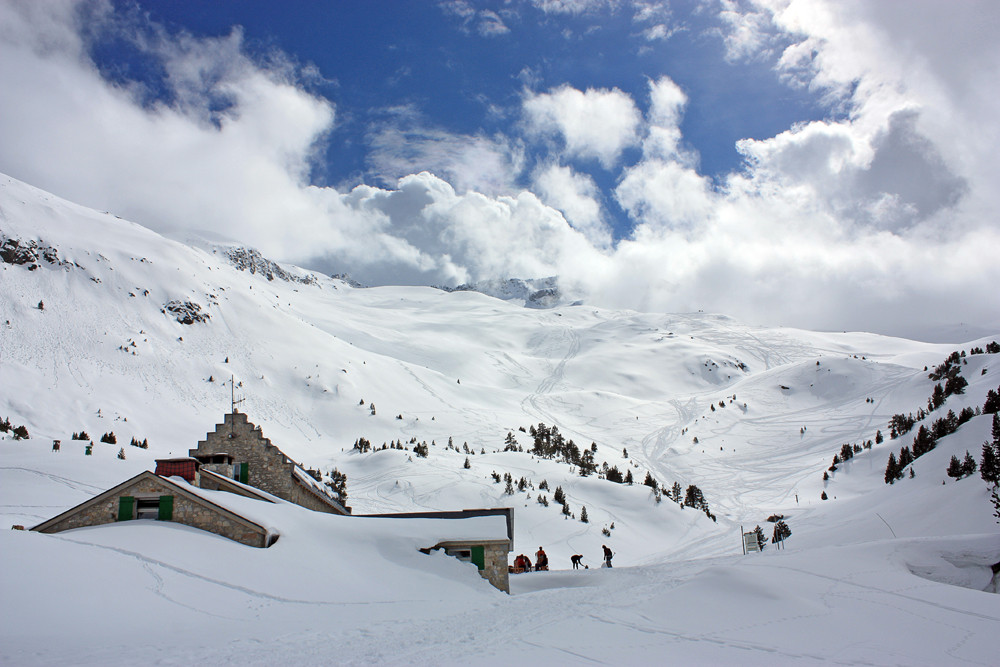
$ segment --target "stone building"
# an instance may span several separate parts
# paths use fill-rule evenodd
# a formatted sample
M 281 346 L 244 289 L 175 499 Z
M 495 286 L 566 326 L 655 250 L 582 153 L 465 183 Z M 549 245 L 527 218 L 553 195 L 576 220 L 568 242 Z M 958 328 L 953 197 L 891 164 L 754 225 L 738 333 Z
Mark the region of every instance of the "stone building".
M 476 565 L 481 576 L 501 591 L 510 593 L 508 562 L 513 543 L 513 508 L 493 508 L 491 509 L 475 509 L 362 515 L 371 518 L 413 519 L 441 519 L 455 521 L 447 528 L 453 537 L 437 542 L 433 546 L 420 549 L 424 554 L 442 548 L 446 554 Z M 454 535 L 463 531 L 461 519 L 474 519 L 480 517 L 503 517 L 506 530 L 506 540 L 499 535 L 492 538 L 458 538 Z
M 144 472 L 34 527 L 30 530 L 45 533 L 55 533 L 76 528 L 140 519 L 150 519 L 180 523 L 225 537 L 249 546 L 264 548 L 270 545 L 277 539 L 277 535 L 258 523 L 197 492 L 197 487 L 148 471 Z
M 235 411 L 225 415 L 223 423 L 217 424 L 214 432 L 208 433 L 205 440 L 199 441 L 197 448 L 189 450 L 190 456 L 200 461 L 203 469 L 262 490 L 288 501 L 316 511 L 346 515 L 350 513 L 350 508 L 343 505 L 329 494 L 326 487 L 288 457 L 267 438 L 263 436 L 261 428 L 248 421 L 246 414 Z

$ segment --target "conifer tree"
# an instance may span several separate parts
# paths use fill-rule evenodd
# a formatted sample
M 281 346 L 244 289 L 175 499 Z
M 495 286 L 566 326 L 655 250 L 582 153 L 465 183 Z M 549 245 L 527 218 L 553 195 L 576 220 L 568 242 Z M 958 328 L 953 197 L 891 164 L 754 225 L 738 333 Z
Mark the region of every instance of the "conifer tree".
M 884 480 L 886 484 L 893 484 L 898 477 L 899 469 L 895 454 L 891 452 L 885 469 Z
M 974 475 L 978 467 L 975 460 L 967 449 L 961 466 L 962 476 L 963 477 Z
M 947 475 L 956 479 L 961 478 L 963 470 L 961 462 L 956 455 L 952 455 L 949 465 L 946 471 Z
M 565 502 L 565 495 L 561 487 L 562 486 L 558 486 L 553 494 L 553 498 L 557 503 L 564 504 Z
M 581 510 L 580 521 L 584 523 L 589 523 L 589 520 L 587 512 L 585 505 Z
M 1000 462 L 995 451 L 993 446 L 987 442 L 983 442 L 982 455 L 979 466 L 981 478 L 989 484 L 996 485 L 1000 480 Z
M 469 459 L 467 455 L 463 467 L 465 469 L 469 469 L 471 468 L 471 464 Z
M 772 543 L 777 543 L 782 542 L 791 535 L 791 530 L 783 520 L 780 520 L 775 523 L 772 539 Z

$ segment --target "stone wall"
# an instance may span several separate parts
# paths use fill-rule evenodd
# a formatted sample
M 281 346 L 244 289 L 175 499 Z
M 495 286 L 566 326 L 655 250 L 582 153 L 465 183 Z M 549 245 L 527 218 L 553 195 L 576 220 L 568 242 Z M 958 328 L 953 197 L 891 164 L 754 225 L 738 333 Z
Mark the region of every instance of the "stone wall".
M 174 487 L 165 483 L 150 472 L 139 476 L 125 486 L 115 489 L 113 493 L 83 508 L 44 528 L 41 532 L 54 533 L 75 528 L 118 522 L 119 498 L 127 496 L 137 497 L 169 495 L 173 497 L 172 521 L 217 534 L 249 546 L 265 548 L 267 539 L 266 530 L 247 521 L 241 521 L 222 512 L 216 507 L 181 493 Z
M 191 456 L 224 453 L 231 455 L 235 464 L 248 463 L 247 484 L 265 491 L 286 500 L 317 511 L 332 513 L 340 513 L 334 504 L 325 501 L 312 491 L 301 487 L 294 477 L 295 463 L 287 457 L 263 435 L 259 427 L 248 421 L 246 414 L 237 412 L 225 415 L 223 424 L 217 424 L 214 432 L 208 433 L 205 440 L 199 441 L 197 449 L 188 450 Z
M 492 585 L 500 590 L 510 593 L 509 579 L 508 558 L 508 545 L 486 544 L 484 551 L 484 569 L 480 571 L 481 576 L 489 580 Z
M 508 557 L 510 550 L 510 542 L 506 540 L 497 540 L 481 539 L 479 540 L 449 540 L 440 542 L 431 548 L 421 549 L 424 553 L 428 553 L 433 549 L 443 548 L 447 554 L 457 557 L 464 561 L 468 561 L 471 552 L 471 560 L 474 564 L 476 560 L 475 553 L 477 548 L 483 548 L 483 566 L 479 571 L 480 576 L 487 579 L 493 586 L 506 593 L 510 593 L 509 580 Z

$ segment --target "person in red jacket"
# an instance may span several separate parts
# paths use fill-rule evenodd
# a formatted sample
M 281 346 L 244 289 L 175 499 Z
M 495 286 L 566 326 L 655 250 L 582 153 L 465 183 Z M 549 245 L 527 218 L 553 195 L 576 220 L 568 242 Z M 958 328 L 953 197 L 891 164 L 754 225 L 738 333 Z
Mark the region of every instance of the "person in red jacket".
M 546 554 L 541 546 L 536 553 L 536 571 L 548 570 L 548 559 Z

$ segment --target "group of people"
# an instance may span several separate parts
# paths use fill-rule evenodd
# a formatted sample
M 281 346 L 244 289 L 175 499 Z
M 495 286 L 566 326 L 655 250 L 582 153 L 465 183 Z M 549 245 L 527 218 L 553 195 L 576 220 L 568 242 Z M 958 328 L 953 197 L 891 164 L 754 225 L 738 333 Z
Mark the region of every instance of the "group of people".
M 529 557 L 522 553 L 514 558 L 514 572 L 528 572 L 532 571 L 532 563 Z M 548 558 L 541 545 L 536 553 L 536 559 L 534 567 L 535 571 L 548 571 Z M 608 547 L 602 544 L 604 562 L 603 567 L 612 568 L 612 559 L 615 553 Z M 571 561 L 573 569 L 579 569 L 582 564 L 583 554 L 571 555 Z M 589 569 L 589 565 L 583 565 L 584 569 Z
M 521 554 L 514 558 L 514 565 L 515 571 L 519 571 L 528 572 L 532 571 L 532 563 L 529 557 L 523 554 Z M 535 571 L 548 571 L 548 559 L 547 555 L 541 546 L 535 554 L 536 558 L 534 567 Z

